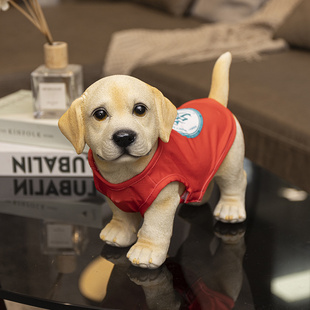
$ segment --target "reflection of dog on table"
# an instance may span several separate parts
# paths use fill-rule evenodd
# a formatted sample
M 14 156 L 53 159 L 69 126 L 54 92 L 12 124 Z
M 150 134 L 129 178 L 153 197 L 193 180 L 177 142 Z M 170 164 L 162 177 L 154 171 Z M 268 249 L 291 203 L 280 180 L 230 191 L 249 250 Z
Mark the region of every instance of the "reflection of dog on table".
M 241 224 L 217 223 L 214 229 L 209 205 L 205 205 L 197 207 L 182 205 L 177 220 L 181 217 L 187 221 L 186 225 L 190 225 L 190 231 L 175 256 L 169 258 L 160 268 L 153 270 L 132 267 L 126 257 L 126 249 L 117 248 L 105 245 L 102 252 L 101 260 L 95 259 L 83 272 L 80 279 L 80 287 L 82 295 L 98 302 L 102 307 L 113 308 L 170 309 L 206 309 L 210 310 L 229 309 L 233 308 L 242 287 L 243 273 L 242 263 L 245 250 L 244 238 L 245 226 Z M 108 272 L 107 263 L 113 265 L 113 271 Z M 102 273 L 110 273 L 108 279 Z M 206 215 L 211 219 L 205 222 Z M 95 297 L 94 292 L 99 292 Z M 118 298 L 121 293 L 123 298 Z
M 245 251 L 244 235 L 245 231 L 245 225 L 239 224 L 217 223 L 213 233 L 212 226 L 212 221 L 206 223 L 205 219 L 207 215 L 211 219 L 210 209 L 208 205 L 197 207 L 183 205 L 180 210 L 179 215 L 191 224 L 189 234 L 187 238 L 181 246 L 176 256 L 168 258 L 160 270 L 161 272 L 156 279 L 150 271 L 137 270 L 137 268 L 133 269 L 128 273 L 131 280 L 142 287 L 146 297 L 146 301 L 149 309 L 178 309 L 227 310 L 233 309 L 242 287 L 243 273 L 242 263 Z M 149 277 L 145 276 L 149 271 Z M 156 308 L 160 303 L 161 307 Z
M 125 247 L 133 244 L 138 239 L 130 249 L 127 255 L 133 265 L 149 268 L 157 268 L 165 261 L 171 238 L 175 212 L 181 200 L 187 203 L 204 201 L 203 197 L 213 176 L 220 187 L 221 197 L 214 211 L 215 219 L 226 222 L 239 222 L 245 219 L 244 197 L 246 184 L 246 177 L 243 169 L 244 147 L 243 135 L 239 124 L 226 107 L 228 98 L 228 80 L 231 57 L 229 52 L 219 58 L 214 68 L 209 98 L 191 101 L 178 109 L 158 90 L 132 77 L 126 76 L 113 76 L 101 79 L 89 87 L 80 98 L 74 101 L 68 110 L 59 121 L 59 126 L 64 135 L 70 140 L 78 153 L 82 152 L 86 143 L 90 147 L 89 161 L 93 170 L 96 188 L 107 196 L 113 215 L 111 222 L 102 231 L 100 237 L 110 245 Z M 141 214 L 145 219 L 140 229 Z

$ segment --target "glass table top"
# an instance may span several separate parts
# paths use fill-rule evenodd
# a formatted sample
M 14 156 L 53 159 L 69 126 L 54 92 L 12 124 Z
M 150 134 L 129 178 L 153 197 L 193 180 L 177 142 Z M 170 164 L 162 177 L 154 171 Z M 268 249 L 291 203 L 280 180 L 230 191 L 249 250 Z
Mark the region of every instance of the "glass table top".
M 212 212 L 219 194 L 216 189 L 209 203 L 201 206 L 180 205 L 175 219 L 174 230 L 167 260 L 161 268 L 154 270 L 143 269 L 132 266 L 126 258 L 127 248 L 117 248 L 106 245 L 99 238 L 100 229 L 110 220 L 111 213 L 103 197 L 96 192 L 91 178 L 24 178 L 0 177 L 0 298 L 50 309 L 195 309 L 280 309 L 310 309 L 310 199 L 307 193 L 294 188 L 265 171 L 251 166 L 246 200 L 247 221 L 240 224 L 226 224 L 213 221 Z

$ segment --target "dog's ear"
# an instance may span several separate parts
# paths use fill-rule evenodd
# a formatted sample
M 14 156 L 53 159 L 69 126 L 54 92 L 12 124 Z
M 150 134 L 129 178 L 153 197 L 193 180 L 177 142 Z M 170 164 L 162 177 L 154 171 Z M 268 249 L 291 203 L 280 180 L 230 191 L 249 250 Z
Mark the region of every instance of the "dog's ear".
M 85 146 L 85 132 L 84 121 L 82 111 L 83 96 L 74 101 L 71 105 L 69 109 L 65 112 L 59 120 L 58 125 L 61 131 L 66 138 L 71 142 L 75 149 L 78 154 L 82 153 Z
M 164 96 L 158 89 L 154 88 L 153 87 L 153 92 L 155 93 L 157 112 L 158 121 L 159 127 L 159 137 L 162 141 L 166 143 L 169 141 L 170 135 L 175 119 L 177 115 L 177 111 L 176 107 L 172 104 L 170 100 L 165 97 Z

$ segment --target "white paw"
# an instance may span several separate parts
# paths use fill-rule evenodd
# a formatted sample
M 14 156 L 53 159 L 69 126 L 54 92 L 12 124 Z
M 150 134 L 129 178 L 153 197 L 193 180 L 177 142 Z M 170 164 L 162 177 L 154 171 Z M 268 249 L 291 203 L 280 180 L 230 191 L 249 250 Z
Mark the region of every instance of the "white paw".
M 213 214 L 214 214 L 215 219 L 220 221 L 222 222 L 233 223 L 242 222 L 246 219 L 246 215 L 245 208 L 243 202 L 241 202 L 237 200 L 229 199 L 231 200 L 220 199 L 220 200 L 215 209 Z
M 113 221 L 113 220 L 108 224 L 107 224 L 100 234 L 100 238 L 108 244 L 113 246 L 122 247 L 126 247 L 132 245 L 137 239 L 137 234 L 135 230 L 132 226 L 129 226 L 122 222 L 118 221 Z
M 139 241 L 134 245 L 132 246 L 127 254 L 127 257 L 133 265 L 138 266 L 144 268 L 154 269 L 159 267 L 163 264 L 167 257 L 168 245 L 157 246 L 159 245 L 154 245 L 150 242 L 145 243 Z

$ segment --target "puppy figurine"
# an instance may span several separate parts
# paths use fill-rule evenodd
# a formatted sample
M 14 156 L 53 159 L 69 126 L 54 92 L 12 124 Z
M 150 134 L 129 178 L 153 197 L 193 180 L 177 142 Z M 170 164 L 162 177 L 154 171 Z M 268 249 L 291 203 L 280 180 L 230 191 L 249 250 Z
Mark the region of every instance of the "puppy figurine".
M 157 268 L 165 261 L 172 235 L 174 216 L 180 202 L 190 203 L 204 201 L 203 196 L 208 193 L 207 189 L 213 177 L 219 186 L 221 197 L 214 211 L 215 219 L 225 222 L 240 222 L 246 219 L 244 202 L 246 183 L 246 176 L 243 169 L 244 151 L 244 139 L 239 123 L 227 108 L 231 54 L 226 52 L 217 61 L 213 70 L 211 90 L 208 98 L 190 101 L 178 109 L 157 89 L 133 77 L 120 75 L 106 77 L 96 82 L 87 89 L 81 97 L 75 100 L 59 121 L 59 127 L 61 131 L 73 145 L 79 155 L 83 150 L 86 143 L 90 148 L 88 156 L 90 165 L 93 171 L 96 188 L 106 196 L 113 215 L 111 220 L 101 232 L 100 238 L 110 245 L 125 247 L 132 245 L 127 255 L 132 264 L 145 268 Z

